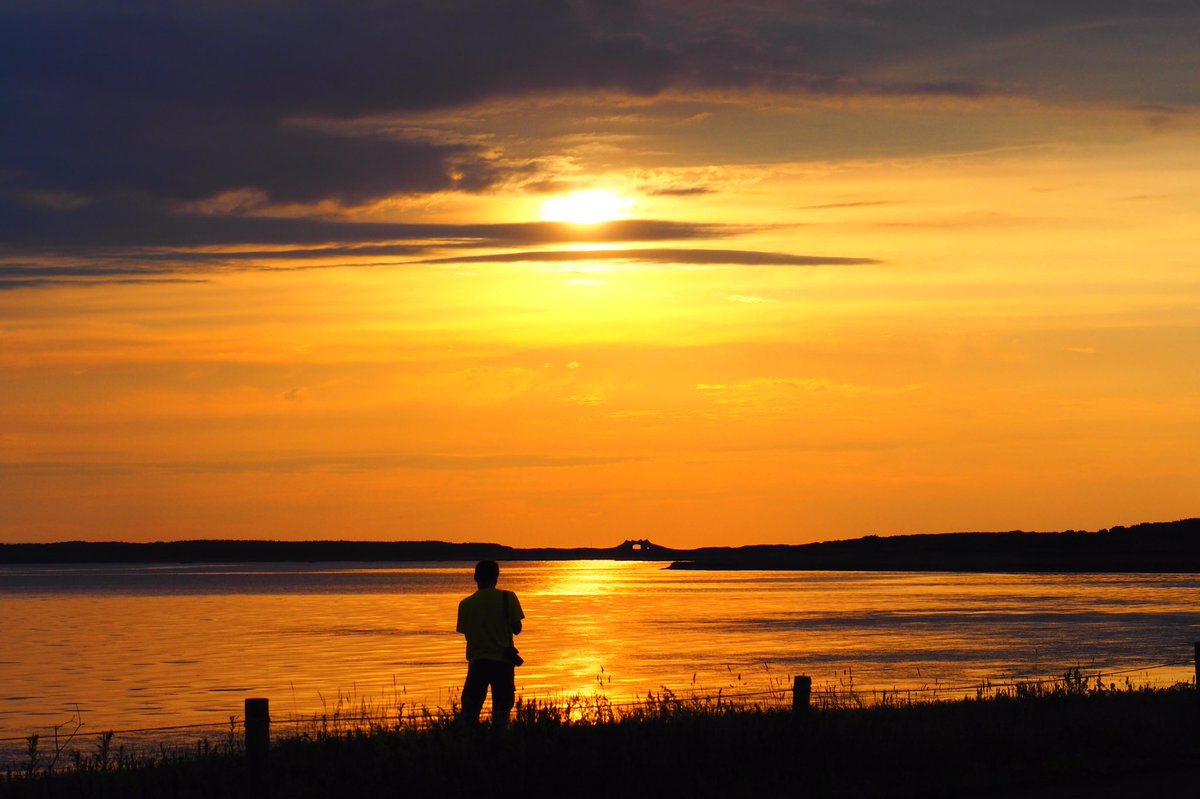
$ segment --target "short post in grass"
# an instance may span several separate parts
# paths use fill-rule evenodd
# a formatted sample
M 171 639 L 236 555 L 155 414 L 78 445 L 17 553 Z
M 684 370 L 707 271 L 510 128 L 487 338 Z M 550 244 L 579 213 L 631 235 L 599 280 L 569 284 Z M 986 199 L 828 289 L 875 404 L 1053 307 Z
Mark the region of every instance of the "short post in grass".
M 260 787 L 265 783 L 270 742 L 270 727 L 269 700 L 265 698 L 246 698 L 245 703 L 245 748 L 250 779 L 252 784 Z
M 1194 689 L 1195 697 L 1194 701 L 1195 707 L 1195 732 L 1197 737 L 1200 738 L 1200 642 L 1194 642 L 1194 657 L 1195 679 Z
M 798 725 L 803 725 L 808 717 L 811 693 L 811 676 L 796 676 L 794 679 L 792 713 L 793 722 Z

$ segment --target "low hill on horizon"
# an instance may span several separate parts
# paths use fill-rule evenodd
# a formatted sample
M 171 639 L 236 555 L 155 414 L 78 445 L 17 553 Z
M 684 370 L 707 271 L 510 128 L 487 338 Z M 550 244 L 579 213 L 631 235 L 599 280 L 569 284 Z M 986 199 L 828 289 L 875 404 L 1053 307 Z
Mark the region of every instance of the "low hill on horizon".
M 792 546 L 753 545 L 735 548 L 717 547 L 695 549 L 688 558 L 672 563 L 672 569 L 736 569 L 994 571 L 1200 572 L 1200 517 L 1168 522 L 1152 522 L 1107 528 L 1094 532 L 1074 531 L 1043 533 L 1021 531 L 870 536 Z

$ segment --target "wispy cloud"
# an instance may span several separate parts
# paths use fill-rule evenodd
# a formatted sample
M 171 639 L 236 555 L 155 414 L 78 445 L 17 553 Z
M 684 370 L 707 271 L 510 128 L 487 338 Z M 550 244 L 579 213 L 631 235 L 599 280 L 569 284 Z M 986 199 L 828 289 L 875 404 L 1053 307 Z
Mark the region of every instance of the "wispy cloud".
M 874 201 L 855 201 L 810 205 L 800 206 L 801 210 L 826 210 L 850 208 L 880 206 L 893 204 L 889 201 L 878 200 Z
M 329 456 L 319 455 L 281 458 L 205 460 L 106 460 L 35 460 L 16 462 L 0 462 L 0 474 L 27 476 L 122 475 L 150 473 L 200 474 L 243 473 L 265 473 L 280 474 L 322 471 L 347 473 L 412 469 L 462 471 L 539 468 L 564 468 L 597 466 L 638 461 L 641 457 L 599 456 L 565 456 L 533 454 L 451 456 L 452 455 L 361 455 Z
M 661 196 L 676 197 L 697 196 L 709 194 L 713 192 L 712 188 L 695 186 L 696 187 L 670 187 L 654 189 L 646 193 L 652 196 Z
M 854 257 L 803 255 L 743 250 L 671 248 L 648 249 L 547 250 L 481 254 L 432 259 L 428 263 L 446 264 L 544 262 L 614 261 L 660 264 L 777 266 L 843 266 L 880 264 L 877 259 Z
M 722 294 L 728 301 L 744 304 L 765 304 L 778 303 L 779 299 L 767 298 L 753 295 L 733 294 Z

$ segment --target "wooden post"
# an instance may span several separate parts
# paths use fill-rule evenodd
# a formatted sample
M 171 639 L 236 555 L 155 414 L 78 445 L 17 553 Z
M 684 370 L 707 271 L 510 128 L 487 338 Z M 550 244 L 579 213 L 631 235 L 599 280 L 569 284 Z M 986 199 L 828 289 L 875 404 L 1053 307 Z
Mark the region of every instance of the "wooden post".
M 1194 695 L 1194 733 L 1197 740 L 1200 740 L 1200 641 L 1194 643 L 1194 664 L 1195 672 Z
M 245 748 L 249 772 L 252 784 L 260 786 L 265 782 L 270 744 L 270 727 L 269 700 L 265 698 L 246 698 L 245 703 Z
M 803 722 L 807 717 L 809 708 L 811 692 L 811 676 L 796 676 L 794 680 L 792 713 L 794 722 Z

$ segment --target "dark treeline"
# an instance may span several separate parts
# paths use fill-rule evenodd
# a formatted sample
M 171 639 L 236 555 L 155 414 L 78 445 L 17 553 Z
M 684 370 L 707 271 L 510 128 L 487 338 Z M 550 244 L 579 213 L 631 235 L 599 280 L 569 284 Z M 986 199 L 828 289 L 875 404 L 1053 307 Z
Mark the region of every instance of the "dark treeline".
M 793 546 L 758 545 L 733 548 L 703 548 L 672 564 L 672 568 L 692 569 L 887 570 L 1003 572 L 1200 572 L 1200 518 L 1172 522 L 1140 524 L 1128 527 L 1119 526 L 1094 532 L 1072 531 L 1052 533 L 1023 532 L 926 534 L 883 537 L 876 536 Z
M 494 560 L 503 561 L 535 560 L 642 559 L 671 560 L 687 553 L 628 542 L 613 548 L 516 548 L 493 543 L 452 543 L 437 541 L 341 541 L 185 540 L 179 541 L 140 543 L 75 541 L 48 543 L 0 544 L 0 563 L 214 563 L 237 562 L 326 562 L 349 561 L 376 562 L 425 562 Z
M 709 547 L 687 550 L 662 547 L 646 540 L 628 541 L 610 548 L 516 548 L 494 543 L 413 542 L 199 540 L 144 543 L 104 542 L 67 542 L 0 545 L 0 563 L 172 563 L 225 562 L 421 562 L 494 560 L 505 561 L 569 560 L 641 560 L 669 562 L 675 569 L 871 570 L 1085 572 L 1200 572 L 1200 518 L 1181 521 L 1120 526 L 1097 531 L 970 533 L 876 536 L 801 545 L 750 545 L 739 547 Z

